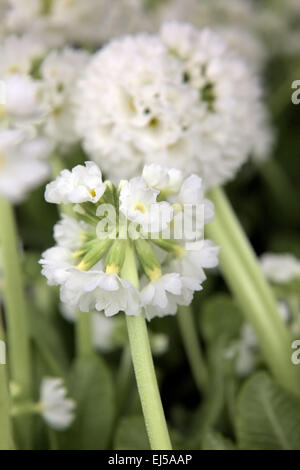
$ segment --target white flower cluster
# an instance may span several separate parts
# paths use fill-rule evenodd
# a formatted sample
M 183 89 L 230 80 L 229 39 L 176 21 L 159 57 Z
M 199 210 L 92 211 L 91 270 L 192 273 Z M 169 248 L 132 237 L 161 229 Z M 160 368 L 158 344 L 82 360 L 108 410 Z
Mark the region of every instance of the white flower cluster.
M 209 26 L 223 33 L 231 46 L 257 70 L 261 70 L 272 55 L 280 53 L 295 56 L 299 53 L 299 29 L 300 9 L 298 0 L 288 0 L 273 2 L 263 0 L 259 2 L 252 0 L 209 0 L 209 2 L 202 0 L 169 0 L 167 3 L 162 2 L 160 10 L 156 14 L 160 16 L 161 21 L 186 21 L 200 28 Z
M 287 253 L 280 254 L 270 253 L 266 253 L 261 256 L 260 262 L 262 270 L 265 275 L 267 279 L 276 284 L 285 284 L 290 282 L 296 279 L 300 279 L 300 262 L 294 255 Z
M 48 425 L 55 430 L 62 431 L 69 427 L 74 419 L 74 414 L 75 404 L 74 400 L 67 398 L 67 391 L 61 378 L 44 378 L 40 388 L 40 401 L 38 405 L 38 408 L 43 418 Z
M 48 158 L 56 145 L 63 149 L 79 140 L 74 124 L 74 108 L 72 104 L 72 96 L 79 73 L 89 59 L 88 53 L 68 48 L 58 51 L 53 51 L 46 55 L 46 48 L 40 40 L 31 35 L 16 36 L 12 35 L 5 38 L 0 42 L 0 188 L 0 194 L 13 202 L 21 202 L 32 188 L 36 187 L 48 177 L 50 172 Z
M 100 45 L 113 36 L 121 35 L 127 32 L 133 32 L 150 28 L 150 22 L 144 10 L 143 0 L 41 0 L 6 0 L 7 7 L 2 11 L 4 28 L 9 31 L 18 33 L 32 31 L 46 40 L 48 45 L 53 46 L 62 45 L 66 43 L 87 44 L 93 44 Z
M 175 170 L 167 170 L 157 165 L 145 166 L 143 176 L 127 181 L 122 181 L 117 189 L 110 181 L 103 184 L 100 171 L 96 164 L 88 161 L 85 166 L 77 166 L 71 172 L 64 170 L 58 178 L 47 186 L 45 196 L 49 202 L 73 204 L 74 218 L 64 216 L 55 228 L 54 235 L 56 246 L 46 251 L 41 259 L 42 271 L 50 285 L 59 285 L 62 302 L 86 312 L 95 310 L 102 311 L 109 317 L 122 311 L 129 315 L 139 315 L 143 307 L 148 319 L 175 314 L 179 305 L 190 305 L 194 292 L 202 289 L 202 284 L 205 279 L 204 268 L 211 268 L 217 265 L 218 249 L 211 241 L 202 239 L 204 223 L 211 221 L 213 217 L 213 205 L 204 198 L 201 178 L 193 175 L 185 180 L 181 171 Z M 133 284 L 121 276 L 128 244 L 134 246 L 139 265 L 138 269 L 144 273 L 141 277 L 141 288 L 137 289 Z M 116 212 L 115 226 L 116 232 L 112 238 L 110 231 L 104 232 L 105 237 L 99 237 L 99 223 L 102 224 L 104 215 L 101 209 L 109 204 Z M 201 208 L 201 223 L 196 225 L 195 233 L 182 231 L 179 240 L 175 233 L 174 226 L 189 222 L 197 222 L 195 212 L 189 212 L 185 219 L 185 206 Z M 125 234 L 121 223 L 122 217 L 128 223 Z
M 159 13 L 161 18 L 161 22 L 180 21 L 188 22 L 198 28 L 212 27 L 216 31 L 224 37 L 232 49 L 239 53 L 256 71 L 261 71 L 266 62 L 267 58 L 267 52 L 265 44 L 258 36 L 253 29 L 252 21 L 256 16 L 255 12 L 257 7 L 250 1 L 232 0 L 211 0 L 208 2 L 196 0 L 171 0 L 166 3 L 162 3 Z
M 187 173 L 198 172 L 203 179 L 207 188 L 221 184 L 234 177 L 235 173 L 251 154 L 261 159 L 269 154 L 271 139 L 267 113 L 262 103 L 262 91 L 258 81 L 244 61 L 233 53 L 220 36 L 208 29 L 198 30 L 189 25 L 174 22 L 163 25 L 159 36 L 141 35 L 114 40 L 94 56 L 79 83 L 76 96 L 77 108 L 77 128 L 83 139 L 84 146 L 88 154 L 101 165 L 105 173 L 112 179 L 116 178 L 119 171 L 130 177 L 146 163 L 160 163 L 169 167 L 174 165 Z
M 13 36 L 0 40 L 0 163 L 0 196 L 8 198 L 13 202 L 19 202 L 24 198 L 29 190 L 37 185 L 47 177 L 49 171 L 46 159 L 52 147 L 50 142 L 44 137 L 36 135 L 33 124 L 39 121 L 43 113 L 43 109 L 39 98 L 40 84 L 29 75 L 35 60 L 40 57 L 44 50 L 42 44 L 37 44 L 31 36 L 21 38 Z

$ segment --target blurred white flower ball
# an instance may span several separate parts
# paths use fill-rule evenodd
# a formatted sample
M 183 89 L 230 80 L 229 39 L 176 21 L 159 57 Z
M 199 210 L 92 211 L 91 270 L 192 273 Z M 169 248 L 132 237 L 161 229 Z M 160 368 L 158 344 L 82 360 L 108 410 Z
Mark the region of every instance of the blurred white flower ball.
M 208 29 L 200 31 L 187 24 L 173 22 L 163 25 L 159 36 L 142 35 L 127 37 L 113 41 L 95 55 L 79 83 L 78 91 L 75 97 L 77 105 L 77 128 L 82 137 L 85 150 L 103 169 L 110 178 L 116 179 L 119 173 L 128 177 L 138 173 L 145 163 L 157 163 L 182 169 L 186 173 L 197 172 L 203 179 L 206 188 L 222 184 L 233 178 L 240 167 L 252 153 L 261 158 L 268 155 L 271 141 L 267 113 L 262 101 L 262 89 L 257 78 L 243 60 L 230 50 L 222 37 Z

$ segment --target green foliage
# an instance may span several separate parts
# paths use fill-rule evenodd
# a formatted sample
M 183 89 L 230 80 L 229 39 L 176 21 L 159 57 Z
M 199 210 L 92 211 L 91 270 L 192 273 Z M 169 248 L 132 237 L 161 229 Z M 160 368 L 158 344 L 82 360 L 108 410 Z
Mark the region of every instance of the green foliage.
M 228 294 L 217 294 L 207 299 L 202 308 L 200 320 L 200 328 L 206 341 L 209 343 L 213 342 L 218 338 L 222 336 L 228 340 L 235 338 L 239 335 L 240 330 L 244 320 L 241 315 L 239 308 Z
M 300 401 L 278 386 L 266 373 L 261 372 L 254 375 L 244 386 L 239 396 L 237 404 L 237 414 L 236 418 L 237 426 L 237 436 L 240 449 L 276 450 L 300 450 Z
M 236 448 L 232 442 L 228 439 L 223 437 L 220 433 L 210 431 L 208 432 L 207 432 L 202 442 L 202 450 L 236 450 Z
M 115 409 L 114 390 L 110 372 L 103 360 L 98 357 L 94 356 L 87 358 L 81 358 L 76 360 L 72 368 L 68 382 L 69 389 L 77 404 L 76 411 L 76 418 L 72 426 L 68 431 L 58 434 L 59 445 L 61 449 L 72 450 L 78 449 L 85 450 L 99 450 L 108 448 L 111 444 L 112 434 L 115 416 Z
M 149 441 L 147 435 L 144 421 L 143 416 L 128 416 L 121 419 L 115 434 L 114 447 L 117 450 L 150 450 Z

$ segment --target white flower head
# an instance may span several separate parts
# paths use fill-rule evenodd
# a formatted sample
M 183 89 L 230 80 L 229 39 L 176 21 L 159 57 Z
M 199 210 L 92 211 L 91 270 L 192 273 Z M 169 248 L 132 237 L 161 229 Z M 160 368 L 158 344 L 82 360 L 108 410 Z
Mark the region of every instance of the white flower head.
M 7 75 L 16 74 L 16 73 L 25 75 L 30 73 L 34 63 L 34 61 L 42 57 L 45 51 L 45 47 L 41 39 L 37 40 L 37 38 L 29 34 L 27 34 L 20 36 L 14 35 L 8 36 L 1 42 L 0 40 L 0 55 L 1 59 L 0 66 L 0 76 L 2 77 Z
M 2 82 L 5 90 L 5 101 L 1 108 L 1 113 L 3 117 L 8 117 L 17 123 L 22 123 L 22 121 L 29 122 L 41 121 L 46 115 L 46 108 L 41 99 L 41 82 L 34 80 L 28 75 L 16 74 L 12 74 L 3 78 Z
M 278 254 L 266 253 L 262 255 L 260 261 L 261 267 L 264 273 L 269 280 L 277 284 L 282 284 L 287 283 L 295 279 L 300 278 L 300 261 L 293 255 L 288 253 Z
M 198 112 L 197 93 L 182 82 L 183 69 L 181 64 L 175 57 L 170 55 L 158 37 L 147 35 L 138 35 L 113 41 L 94 56 L 79 83 L 76 99 L 78 105 L 77 120 L 78 131 L 82 136 L 85 149 L 95 160 L 99 162 L 108 176 L 114 179 L 116 175 L 116 169 L 122 171 L 123 177 L 131 177 L 142 169 L 144 162 L 153 162 L 155 158 L 163 160 L 170 166 L 174 149 L 182 148 L 181 144 L 194 126 L 195 116 Z M 186 155 L 192 159 L 193 155 Z
M 40 68 L 40 72 L 43 83 L 43 98 L 49 111 L 44 127 L 44 133 L 53 139 L 59 144 L 73 144 L 80 140 L 75 128 L 75 119 L 73 99 L 74 92 L 78 78 L 87 64 L 90 56 L 87 52 L 66 47 L 61 50 L 54 50 L 47 55 Z
M 54 230 L 54 238 L 58 246 L 71 250 L 75 250 L 80 247 L 82 242 L 81 238 L 83 231 L 89 228 L 87 224 L 84 223 L 66 215 L 62 215 L 62 219 L 55 225 Z
M 182 171 L 175 169 L 176 168 L 168 169 L 164 168 L 157 164 L 145 165 L 143 171 L 142 176 L 148 186 L 163 192 L 167 194 L 174 194 L 178 193 L 183 181 L 183 176 Z
M 149 283 L 142 289 L 141 293 L 142 305 L 144 306 L 147 319 L 150 320 L 155 317 L 162 317 L 168 315 L 175 315 L 177 311 L 178 305 L 190 305 L 194 291 L 202 289 L 200 283 L 189 278 L 182 277 L 177 273 L 170 273 L 164 275 L 157 280 Z
M 47 138 L 39 137 L 33 137 L 27 132 L 23 130 L 0 130 L 0 194 L 14 203 L 22 202 L 31 190 L 47 179 L 50 171 L 49 165 L 46 159 L 52 151 L 52 145 Z
M 122 279 L 116 274 L 108 274 L 96 269 L 85 272 L 74 269 L 70 271 L 70 275 L 61 288 L 61 301 L 73 305 L 77 305 L 82 312 L 87 312 L 91 310 L 104 311 L 105 315 L 109 317 L 123 311 L 128 315 L 137 316 L 140 312 L 140 301 L 137 289 L 129 282 Z
M 197 172 L 202 176 L 207 188 L 213 186 L 222 184 L 228 180 L 233 178 L 237 171 L 250 155 L 258 153 L 262 159 L 262 153 L 269 154 L 271 143 L 267 112 L 262 102 L 262 91 L 259 81 L 245 61 L 231 50 L 222 36 L 208 29 L 198 30 L 190 25 L 176 22 L 171 22 L 163 25 L 161 29 L 161 38 L 170 51 L 177 54 L 184 66 L 186 79 L 192 88 L 198 91 L 199 105 L 204 111 L 198 122 L 198 137 Z
M 59 246 L 55 246 L 50 248 L 43 253 L 40 262 L 42 266 L 42 273 L 47 279 L 48 285 L 60 285 L 67 280 L 69 276 L 69 272 L 70 268 L 74 267 L 74 261 L 72 257 L 72 253 L 66 248 Z
M 102 191 L 101 173 L 96 164 L 87 162 L 85 167 L 79 166 L 70 171 L 64 170 L 59 178 L 48 186 L 46 192 L 46 200 L 54 202 L 69 202 L 73 204 L 75 220 L 64 215 L 54 229 L 55 246 L 44 253 L 41 260 L 42 272 L 50 285 L 59 285 L 61 301 L 68 306 L 66 317 L 73 319 L 76 308 L 84 312 L 103 312 L 109 318 L 120 312 L 135 316 L 141 314 L 144 308 L 146 316 L 149 320 L 157 316 L 174 315 L 179 305 L 189 305 L 192 301 L 194 292 L 202 289 L 202 283 L 205 279 L 204 269 L 215 267 L 217 263 L 218 248 L 208 240 L 199 241 L 200 235 L 204 236 L 203 225 L 190 244 L 182 234 L 178 240 L 169 229 L 173 223 L 173 207 L 179 206 L 180 210 L 185 203 L 203 204 L 204 198 L 201 179 L 194 175 L 184 180 L 180 171 L 167 169 L 154 165 L 144 168 L 143 177 L 136 177 L 129 181 L 122 180 L 118 187 L 109 181 L 104 184 L 106 191 Z M 131 282 L 124 276 L 129 258 L 135 263 L 138 275 L 143 271 L 142 289 L 137 288 L 135 279 Z M 90 196 L 92 190 L 97 197 L 97 205 L 93 206 Z M 97 184 L 101 185 L 101 192 L 97 195 Z M 202 223 L 206 223 L 210 217 L 204 217 Z M 108 206 L 115 212 L 109 214 Z
M 202 283 L 206 278 L 204 269 L 208 268 L 209 269 L 214 268 L 218 266 L 218 255 L 220 250 L 211 240 L 201 240 L 190 243 L 186 243 L 183 249 L 183 253 L 181 256 L 174 259 L 170 262 L 168 269 L 173 272 L 179 272 L 182 276 L 194 278 L 200 280 Z
M 120 194 L 120 211 L 131 221 L 141 226 L 142 230 L 145 232 L 159 232 L 168 226 L 173 216 L 173 210 L 170 204 L 166 202 L 157 202 L 157 196 L 159 195 L 159 191 L 148 187 L 144 179 L 139 177 L 137 177 L 123 184 Z
M 55 203 L 59 204 L 90 202 L 96 203 L 102 196 L 106 188 L 105 184 L 102 181 L 102 174 L 98 166 L 92 162 L 86 162 L 85 166 L 79 165 L 74 167 L 72 171 L 67 170 L 63 170 L 56 180 L 47 185 L 45 193 L 45 198 L 47 202 Z
M 63 380 L 59 378 L 45 378 L 42 382 L 40 392 L 40 398 L 41 414 L 48 425 L 55 430 L 62 431 L 69 427 L 74 419 L 75 402 L 71 399 L 67 398 L 67 391 L 63 383 Z

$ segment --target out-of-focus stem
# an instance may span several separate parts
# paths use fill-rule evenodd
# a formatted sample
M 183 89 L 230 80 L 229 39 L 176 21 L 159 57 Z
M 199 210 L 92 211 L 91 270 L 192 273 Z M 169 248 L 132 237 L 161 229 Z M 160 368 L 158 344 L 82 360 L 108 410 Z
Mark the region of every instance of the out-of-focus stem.
M 5 311 L 8 327 L 7 337 L 8 343 L 8 356 L 10 368 L 10 379 L 19 388 L 19 400 L 23 401 L 27 401 L 31 399 L 32 385 L 30 348 L 29 329 L 27 312 L 21 268 L 21 256 L 18 245 L 18 239 L 14 216 L 14 212 L 10 203 L 4 199 L 0 199 L 0 240 L 4 278 L 4 293 Z M 17 423 L 18 432 L 22 446 L 26 448 L 30 446 L 30 421 L 24 419 Z
M 270 288 L 262 273 L 254 253 L 222 189 L 215 188 L 208 195 L 215 205 L 215 219 L 213 223 L 208 224 L 206 234 L 221 247 L 220 256 L 220 266 L 228 285 L 238 301 L 243 312 L 257 334 L 265 360 L 273 374 L 281 385 L 295 394 L 300 396 L 300 372 L 291 362 L 291 339 L 288 331 L 279 313 L 276 301 Z
M 196 384 L 200 393 L 205 393 L 208 383 L 208 374 L 206 365 L 202 353 L 197 333 L 197 329 L 194 321 L 193 314 L 190 306 L 186 307 L 179 307 L 177 314 L 181 334 L 191 370 Z

